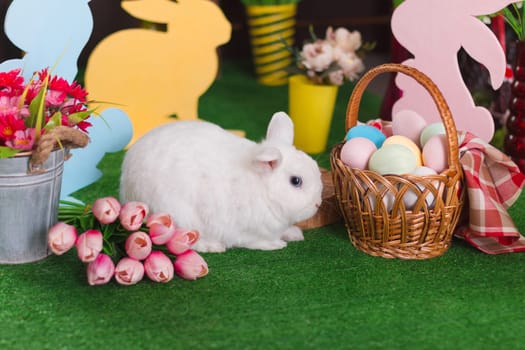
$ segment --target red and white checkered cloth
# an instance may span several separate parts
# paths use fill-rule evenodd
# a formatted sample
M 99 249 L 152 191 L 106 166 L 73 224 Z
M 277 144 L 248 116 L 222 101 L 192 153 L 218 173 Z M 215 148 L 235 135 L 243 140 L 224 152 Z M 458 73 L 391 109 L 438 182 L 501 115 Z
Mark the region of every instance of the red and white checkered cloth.
M 514 162 L 506 155 L 483 140 L 468 132 L 458 132 L 460 160 L 465 177 L 465 182 L 468 198 L 468 224 L 463 225 L 460 223 L 454 235 L 464 239 L 483 252 L 490 254 L 496 254 L 525 251 L 525 237 L 520 234 L 507 210 L 519 197 L 525 182 L 525 177 Z

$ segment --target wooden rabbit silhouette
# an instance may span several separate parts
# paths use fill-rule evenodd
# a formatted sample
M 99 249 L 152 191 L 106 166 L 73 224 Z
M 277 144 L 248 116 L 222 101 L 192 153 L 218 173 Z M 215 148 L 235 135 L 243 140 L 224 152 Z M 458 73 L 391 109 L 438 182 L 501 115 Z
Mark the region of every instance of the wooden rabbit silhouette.
M 82 50 L 89 39 L 93 26 L 93 21 L 90 9 L 88 5 L 89 0 L 14 0 L 9 7 L 6 16 L 4 25 L 6 34 L 12 43 L 26 53 L 22 59 L 13 59 L 3 62 L 0 66 L 0 70 L 4 71 L 16 68 L 22 68 L 24 77 L 28 81 L 34 72 L 46 67 L 54 67 L 53 74 L 60 76 L 69 81 L 73 80 L 77 73 L 77 60 Z
M 77 65 L 78 58 L 89 38 L 93 28 L 93 18 L 88 4 L 89 0 L 14 0 L 9 7 L 5 19 L 5 31 L 10 40 L 18 47 L 27 53 L 20 59 L 11 59 L 0 64 L 0 70 L 5 71 L 17 68 L 22 68 L 25 79 L 28 81 L 34 72 L 46 68 L 52 68 L 52 74 L 63 78 L 70 82 L 74 80 L 78 70 Z M 132 133 L 130 120 L 123 111 L 114 109 L 104 111 L 103 118 L 92 118 L 93 127 L 89 128 L 90 144 L 82 149 L 71 150 L 72 157 L 64 165 L 62 180 L 61 199 L 75 200 L 69 195 L 98 180 L 102 175 L 97 165 L 107 152 L 115 152 L 124 148 L 129 142 Z
M 230 39 L 231 26 L 218 6 L 209 0 L 136 0 L 134 1 L 122 1 L 121 5 L 127 12 L 136 17 L 148 21 L 167 24 L 167 32 L 136 28 L 119 31 L 105 38 L 94 50 L 89 58 L 86 73 L 86 84 L 92 97 L 97 100 L 119 103 L 132 119 L 134 133 L 132 142 L 154 127 L 169 121 L 169 117 L 174 114 L 180 119 L 198 119 L 198 98 L 205 92 L 215 79 L 218 67 L 218 59 L 216 48 Z
M 492 87 L 496 90 L 503 82 L 506 64 L 505 53 L 492 31 L 476 17 L 497 12 L 517 0 L 492 0 L 488 1 L 472 0 L 405 0 L 393 13 L 391 24 L 393 35 L 415 57 L 402 63 L 417 68 L 426 74 L 437 84 L 447 101 L 458 129 L 472 132 L 487 142 L 491 140 L 494 132 L 494 121 L 488 109 L 476 106 L 469 91 L 462 78 L 457 59 L 458 52 L 462 47 L 474 59 L 485 66 L 489 70 Z M 411 79 L 401 74 L 396 77 L 396 83 L 403 92 L 402 97 L 394 104 L 392 116 L 404 109 L 414 110 L 430 122 L 442 121 L 430 96 L 421 86 Z

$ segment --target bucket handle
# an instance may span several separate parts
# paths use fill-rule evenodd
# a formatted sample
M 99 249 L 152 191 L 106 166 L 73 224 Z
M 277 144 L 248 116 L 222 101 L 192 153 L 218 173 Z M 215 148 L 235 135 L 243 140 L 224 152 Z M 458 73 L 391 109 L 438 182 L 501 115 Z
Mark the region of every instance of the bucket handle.
M 40 137 L 36 149 L 33 151 L 29 161 L 29 165 L 28 174 L 33 174 L 45 172 L 43 165 L 48 158 L 51 152 L 59 145 L 65 149 L 78 148 L 85 147 L 89 142 L 89 138 L 87 134 L 79 130 L 64 126 L 58 126 L 50 130 Z

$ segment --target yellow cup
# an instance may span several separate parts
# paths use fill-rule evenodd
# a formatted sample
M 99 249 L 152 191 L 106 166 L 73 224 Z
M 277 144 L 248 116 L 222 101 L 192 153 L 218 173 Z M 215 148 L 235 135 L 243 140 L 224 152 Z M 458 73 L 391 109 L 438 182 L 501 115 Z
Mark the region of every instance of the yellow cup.
M 289 78 L 289 114 L 294 123 L 295 133 L 294 143 L 296 147 L 308 153 L 318 153 L 323 152 L 326 148 L 329 133 L 334 109 L 338 91 L 338 86 L 334 85 L 317 85 L 312 83 L 304 75 L 295 75 Z

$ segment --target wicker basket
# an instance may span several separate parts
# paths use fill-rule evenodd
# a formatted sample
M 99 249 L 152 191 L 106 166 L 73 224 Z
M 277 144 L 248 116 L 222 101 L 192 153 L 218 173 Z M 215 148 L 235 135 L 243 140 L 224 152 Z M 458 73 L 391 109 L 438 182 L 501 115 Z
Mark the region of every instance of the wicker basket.
M 337 201 L 344 218 L 351 242 L 358 249 L 371 255 L 389 258 L 416 259 L 427 259 L 441 255 L 446 252 L 451 243 L 454 229 L 458 221 L 464 201 L 464 192 L 461 187 L 463 177 L 459 160 L 457 134 L 454 122 L 447 104 L 437 86 L 425 75 L 414 68 L 397 64 L 384 64 L 368 71 L 357 83 L 349 101 L 346 114 L 346 130 L 356 125 L 360 101 L 367 85 L 379 74 L 391 72 L 400 72 L 412 77 L 428 91 L 435 102 L 445 126 L 448 143 L 448 168 L 439 175 L 420 176 L 410 175 L 381 175 L 370 170 L 351 169 L 340 160 L 340 152 L 343 142 L 335 146 L 331 153 L 332 172 Z M 404 197 L 409 192 L 417 199 L 409 208 L 404 202 Z

